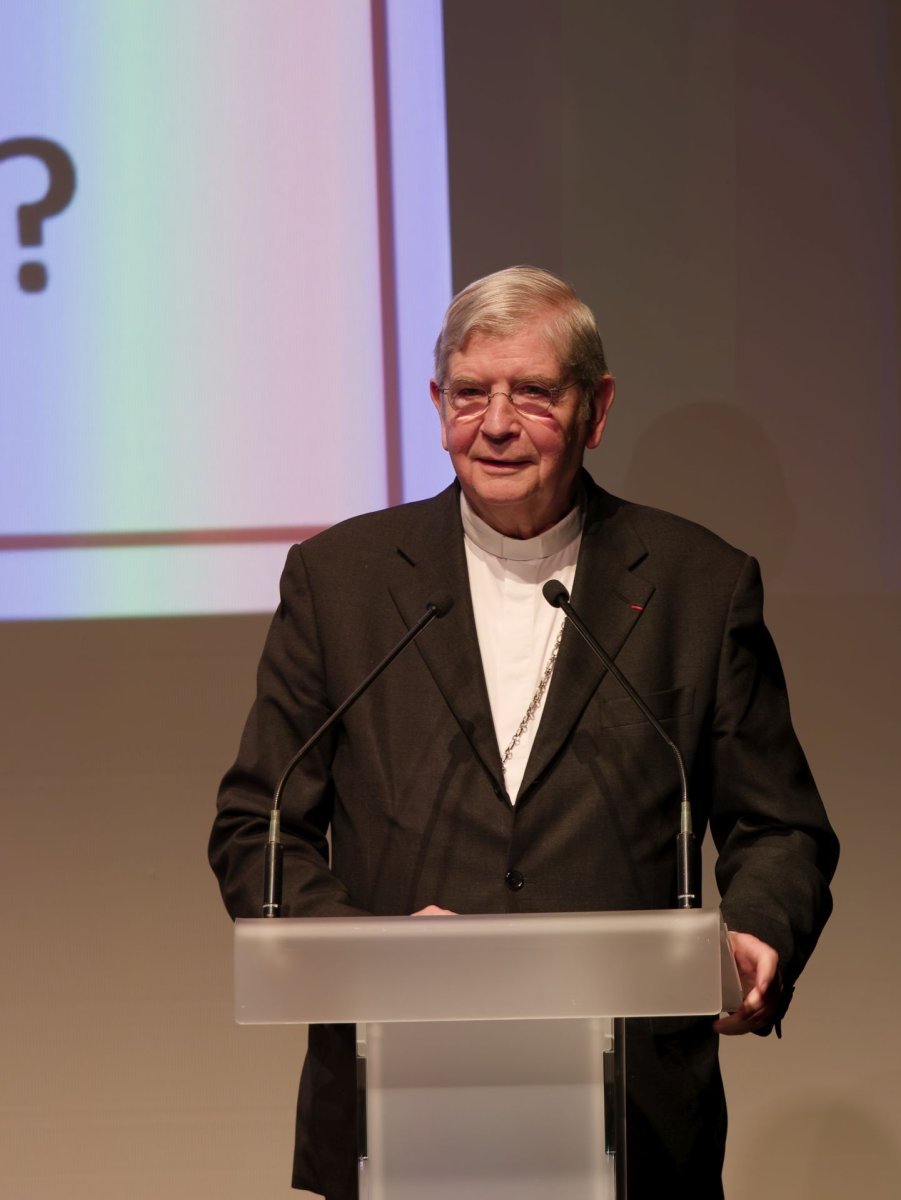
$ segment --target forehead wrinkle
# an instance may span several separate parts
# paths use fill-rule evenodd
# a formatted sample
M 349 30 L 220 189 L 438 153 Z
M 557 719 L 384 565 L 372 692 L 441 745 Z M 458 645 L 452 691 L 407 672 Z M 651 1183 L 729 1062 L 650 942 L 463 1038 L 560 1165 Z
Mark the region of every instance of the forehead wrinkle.
M 452 353 L 448 362 L 450 378 L 471 378 L 469 373 L 463 374 L 461 359 L 474 358 L 482 361 L 466 364 L 468 371 L 481 376 L 493 376 L 493 382 L 500 377 L 494 372 L 509 371 L 509 356 L 515 355 L 515 370 L 513 376 L 504 375 L 503 378 L 535 379 L 539 378 L 555 380 L 561 378 L 564 367 L 558 348 L 548 335 L 542 323 L 534 320 L 512 334 L 498 336 L 474 331 L 466 343 Z M 538 334 L 539 345 L 524 348 L 520 343 L 531 334 Z M 541 364 L 532 365 L 537 358 Z M 550 370 L 546 357 L 551 360 Z

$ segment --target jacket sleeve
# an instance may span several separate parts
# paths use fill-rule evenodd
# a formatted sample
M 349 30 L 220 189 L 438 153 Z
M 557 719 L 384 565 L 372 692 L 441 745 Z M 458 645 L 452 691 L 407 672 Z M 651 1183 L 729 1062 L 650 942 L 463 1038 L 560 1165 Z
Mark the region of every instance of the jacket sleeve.
M 312 592 L 301 545 L 290 550 L 281 581 L 281 599 L 269 630 L 257 674 L 257 693 L 241 738 L 237 760 L 222 780 L 209 847 L 210 863 L 218 878 L 225 905 L 232 917 L 261 916 L 264 851 L 274 790 L 288 761 L 344 697 L 329 696 Z M 355 905 L 347 888 L 330 870 L 327 831 L 331 819 L 333 792 L 330 768 L 337 732 L 333 729 L 315 746 L 289 777 L 281 802 L 281 830 L 284 852 L 282 916 L 369 915 Z
M 829 884 L 837 863 L 838 845 L 791 722 L 785 683 L 775 646 L 763 621 L 763 596 L 758 564 L 749 557 L 738 575 L 722 637 L 711 745 L 711 831 L 719 853 L 716 870 L 725 919 L 731 929 L 753 934 L 777 950 L 787 998 L 832 909 Z

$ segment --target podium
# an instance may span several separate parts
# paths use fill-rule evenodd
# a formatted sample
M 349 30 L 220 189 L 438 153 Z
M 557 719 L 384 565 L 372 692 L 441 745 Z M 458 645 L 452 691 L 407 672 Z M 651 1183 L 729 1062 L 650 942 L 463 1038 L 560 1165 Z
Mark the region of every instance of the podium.
M 625 1017 L 715 1015 L 740 1003 L 741 992 L 721 917 L 715 909 L 624 912 L 368 918 L 240 919 L 235 924 L 235 1012 L 239 1024 L 346 1023 L 357 1025 L 359 1108 L 360 1200 L 547 1200 L 621 1200 L 628 1193 L 625 1175 Z

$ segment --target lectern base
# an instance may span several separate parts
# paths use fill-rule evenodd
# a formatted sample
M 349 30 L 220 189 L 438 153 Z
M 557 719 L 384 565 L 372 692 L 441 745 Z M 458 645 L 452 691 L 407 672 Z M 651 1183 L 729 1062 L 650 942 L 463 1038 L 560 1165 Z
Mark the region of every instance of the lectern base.
M 360 1200 L 459 1200 L 464 1196 L 493 1200 L 615 1200 L 615 1158 L 605 1152 L 603 1052 L 611 1046 L 612 1023 L 605 1019 L 359 1024 L 357 1049 L 366 1062 L 368 1157 L 361 1165 Z

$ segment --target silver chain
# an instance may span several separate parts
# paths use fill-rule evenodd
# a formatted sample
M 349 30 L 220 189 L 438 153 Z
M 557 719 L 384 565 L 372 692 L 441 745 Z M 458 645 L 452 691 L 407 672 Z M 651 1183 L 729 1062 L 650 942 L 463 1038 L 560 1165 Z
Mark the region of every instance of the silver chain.
M 543 673 L 527 709 L 517 729 L 502 756 L 502 769 L 504 773 L 515 749 L 539 708 L 542 698 L 551 678 L 560 647 L 565 625 L 565 620 L 561 626 Z

